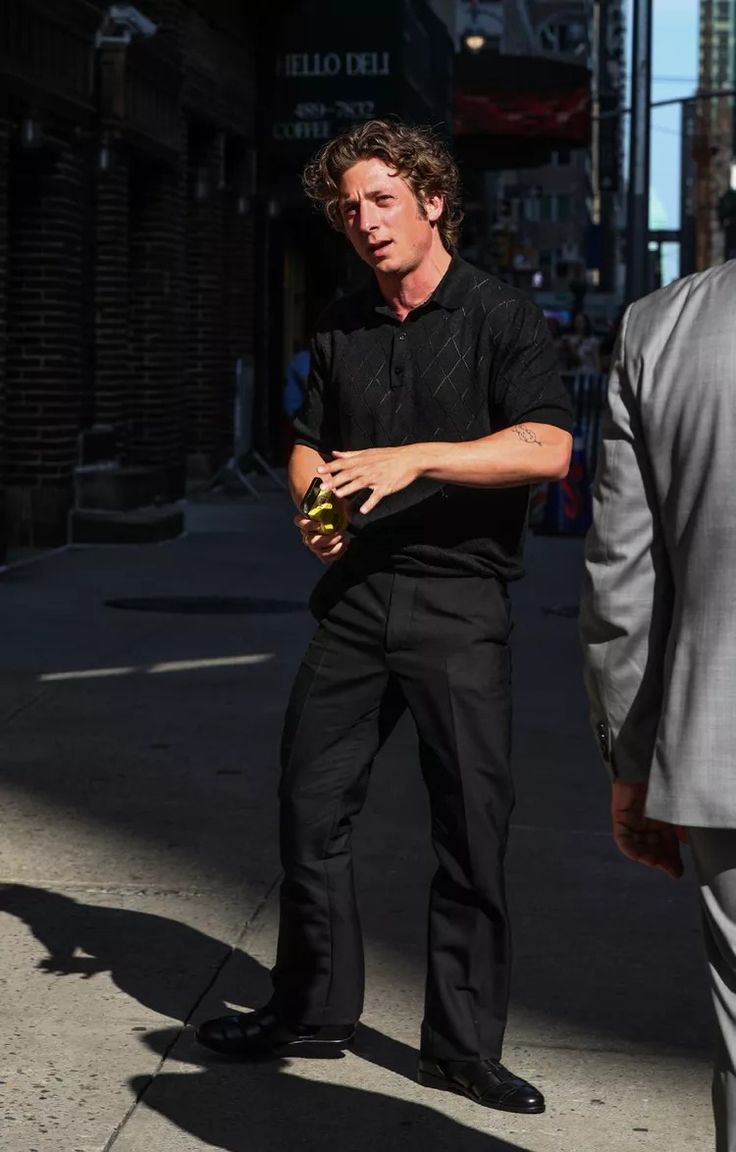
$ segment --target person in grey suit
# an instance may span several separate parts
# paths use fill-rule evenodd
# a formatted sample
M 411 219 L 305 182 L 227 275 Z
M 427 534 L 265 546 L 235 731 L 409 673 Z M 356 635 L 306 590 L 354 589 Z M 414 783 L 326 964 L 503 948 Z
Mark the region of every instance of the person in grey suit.
M 595 733 L 612 778 L 613 837 L 626 856 L 677 877 L 681 874 L 680 839 L 688 840 L 697 872 L 719 1036 L 713 1090 L 717 1152 L 736 1152 L 736 447 L 736 260 L 677 282 L 632 305 L 624 317 L 611 367 L 607 414 L 594 494 L 594 522 L 586 544 L 586 571 L 581 612 L 586 681 Z

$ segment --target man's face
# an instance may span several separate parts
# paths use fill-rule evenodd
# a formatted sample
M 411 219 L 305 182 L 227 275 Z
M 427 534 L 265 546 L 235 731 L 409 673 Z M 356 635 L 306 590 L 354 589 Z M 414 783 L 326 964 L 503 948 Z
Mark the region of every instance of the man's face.
M 421 208 L 409 187 L 399 175 L 380 159 L 370 159 L 357 162 L 343 174 L 340 184 L 340 212 L 345 233 L 359 256 L 379 274 L 403 276 L 418 267 L 431 248 L 436 234 L 431 221 L 438 219 L 442 210 L 442 197 L 433 197 Z

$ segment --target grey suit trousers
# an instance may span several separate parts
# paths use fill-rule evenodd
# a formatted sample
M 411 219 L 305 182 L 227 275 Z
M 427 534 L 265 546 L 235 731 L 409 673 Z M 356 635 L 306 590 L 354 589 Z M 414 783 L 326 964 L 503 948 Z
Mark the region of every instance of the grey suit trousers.
M 716 1133 L 716 1152 L 736 1152 L 736 829 L 690 828 L 688 833 L 699 882 L 703 926 L 717 1026 L 717 1039 L 713 1081 L 713 1103 Z

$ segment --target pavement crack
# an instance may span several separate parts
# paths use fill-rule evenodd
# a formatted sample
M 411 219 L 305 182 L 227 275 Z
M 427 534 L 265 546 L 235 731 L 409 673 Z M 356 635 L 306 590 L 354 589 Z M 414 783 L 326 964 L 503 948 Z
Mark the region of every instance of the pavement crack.
M 110 1152 L 121 1135 L 149 1089 L 161 1071 L 172 1049 L 179 1039 L 184 1029 L 183 1025 L 177 1032 L 163 1053 L 155 1069 L 144 1086 L 138 1092 L 132 1103 L 104 1146 L 102 1152 Z
M 180 1039 L 192 1018 L 213 987 L 252 927 L 266 907 L 281 878 L 280 872 L 268 887 L 253 912 L 227 950 L 222 960 L 188 1012 L 181 1026 L 175 1032 L 151 1075 L 143 1086 L 104 1146 L 101 1152 L 112 1152 L 115 1144 L 124 1131 L 139 1106 L 163 1069 L 172 1051 Z
M 46 695 L 45 691 L 40 691 L 34 696 L 28 699 L 19 705 L 9 713 L 3 717 L 1 723 L 4 725 L 10 724 L 16 717 L 34 706 Z
M 267 905 L 281 878 L 280 871 L 269 886 L 260 901 L 256 906 L 251 917 L 245 923 L 218 966 L 205 987 L 198 997 L 188 1013 L 182 1027 L 181 1032 L 187 1026 L 198 1008 L 212 989 L 227 965 Z

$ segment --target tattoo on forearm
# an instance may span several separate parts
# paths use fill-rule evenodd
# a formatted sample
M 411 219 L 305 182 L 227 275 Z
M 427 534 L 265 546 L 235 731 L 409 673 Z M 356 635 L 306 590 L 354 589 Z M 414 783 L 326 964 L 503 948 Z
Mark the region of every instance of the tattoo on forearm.
M 513 428 L 519 439 L 527 443 L 534 443 L 541 447 L 542 443 L 533 430 L 523 425 L 520 425 Z

